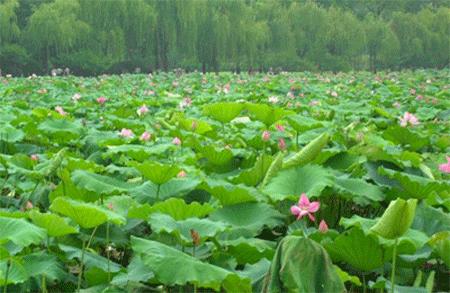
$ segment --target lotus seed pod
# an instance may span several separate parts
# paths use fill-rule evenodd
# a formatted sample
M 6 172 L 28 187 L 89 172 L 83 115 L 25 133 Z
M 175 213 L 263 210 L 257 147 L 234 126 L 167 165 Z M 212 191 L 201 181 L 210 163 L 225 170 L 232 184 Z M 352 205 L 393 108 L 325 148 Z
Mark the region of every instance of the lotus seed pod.
M 406 201 L 403 199 L 399 198 L 390 203 L 388 207 L 382 216 L 378 221 L 370 230 L 387 239 L 394 239 L 402 236 L 410 227 L 413 221 L 415 215 L 415 211 L 417 203 L 417 199 L 410 199 Z

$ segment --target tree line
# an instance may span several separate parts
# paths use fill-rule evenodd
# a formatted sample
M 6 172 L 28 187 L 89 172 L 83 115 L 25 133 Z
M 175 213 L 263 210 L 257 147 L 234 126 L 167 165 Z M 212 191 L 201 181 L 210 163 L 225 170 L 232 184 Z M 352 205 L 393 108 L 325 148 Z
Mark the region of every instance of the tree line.
M 271 68 L 290 71 L 317 70 L 345 71 L 352 70 L 376 70 L 431 67 L 440 68 L 448 66 L 450 51 L 450 1 L 441 0 L 211 0 L 0 0 L 0 68 L 3 73 L 24 74 L 47 74 L 54 68 L 70 68 L 72 73 L 83 75 L 129 72 L 138 68 L 143 72 L 181 68 L 188 70 L 216 71 L 267 70 Z

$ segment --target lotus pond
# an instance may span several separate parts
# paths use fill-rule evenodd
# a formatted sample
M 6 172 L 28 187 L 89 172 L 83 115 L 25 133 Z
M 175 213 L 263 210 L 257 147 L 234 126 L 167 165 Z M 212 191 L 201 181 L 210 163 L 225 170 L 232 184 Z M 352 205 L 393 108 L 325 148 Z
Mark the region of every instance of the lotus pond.
M 284 73 L 276 75 L 186 74 L 164 73 L 152 75 L 101 76 L 96 78 L 60 77 L 0 78 L 0 286 L 3 292 L 369 292 L 448 292 L 450 256 L 450 113 L 449 70 L 412 72 L 370 73 Z

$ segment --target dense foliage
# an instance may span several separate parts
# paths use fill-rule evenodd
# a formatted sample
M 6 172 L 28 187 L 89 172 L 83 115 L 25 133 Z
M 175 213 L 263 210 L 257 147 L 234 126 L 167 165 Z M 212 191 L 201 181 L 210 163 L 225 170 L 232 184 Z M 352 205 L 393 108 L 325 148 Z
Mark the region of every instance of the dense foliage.
M 317 0 L 313 1 L 293 0 L 254 0 L 250 1 L 232 0 L 198 0 L 192 1 L 172 0 L 168 1 L 148 0 L 0 0 L 0 67 L 4 72 L 18 75 L 49 73 L 52 68 L 70 68 L 73 73 L 86 75 L 131 72 L 138 68 L 143 72 L 181 68 L 189 70 L 217 71 L 266 70 L 270 68 L 294 71 L 330 70 L 334 71 L 396 69 L 406 68 L 445 67 L 449 64 L 450 24 L 449 0 Z
M 0 286 L 6 292 L 72 292 L 80 288 L 88 292 L 207 292 L 225 290 L 229 292 L 322 292 L 342 292 L 345 286 L 350 292 L 377 291 L 396 286 L 395 292 L 414 292 L 449 291 L 450 239 L 450 157 L 449 105 L 449 71 L 418 71 L 397 73 L 319 74 L 242 75 L 224 74 L 175 74 L 103 76 L 97 78 L 55 77 L 2 78 L 0 91 Z

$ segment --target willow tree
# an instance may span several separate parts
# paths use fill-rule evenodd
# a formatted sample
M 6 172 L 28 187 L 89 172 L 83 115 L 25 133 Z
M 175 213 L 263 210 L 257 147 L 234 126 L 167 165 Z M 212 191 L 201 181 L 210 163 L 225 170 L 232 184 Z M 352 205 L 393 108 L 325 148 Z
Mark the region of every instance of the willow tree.
M 202 65 L 202 71 L 205 72 L 206 70 L 219 72 L 220 65 L 220 61 L 224 59 L 229 32 L 229 20 L 224 12 L 225 2 L 224 0 L 212 2 L 204 0 L 205 1 L 198 1 L 200 10 L 198 17 L 198 28 L 197 55 L 199 60 Z
M 26 39 L 28 42 L 29 50 L 39 57 L 47 66 L 48 71 L 51 66 L 50 57 L 69 52 L 81 39 L 89 30 L 89 26 L 78 18 L 79 5 L 77 1 L 56 0 L 55 2 L 43 4 L 33 13 L 29 20 L 26 30 Z
M 2 3 L 0 3 L 0 46 L 10 42 L 18 39 L 20 32 L 20 30 L 17 24 L 17 19 L 15 11 L 18 7 L 18 0 L 6 0 Z
M 144 63 L 144 65 L 154 64 L 154 51 L 156 24 L 156 12 L 154 8 L 143 0 L 137 0 L 133 1 L 127 1 L 126 6 L 126 16 L 124 24 L 124 33 L 127 50 L 127 59 L 135 59 Z

